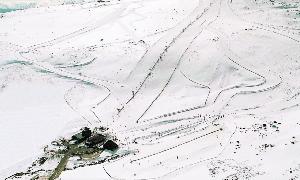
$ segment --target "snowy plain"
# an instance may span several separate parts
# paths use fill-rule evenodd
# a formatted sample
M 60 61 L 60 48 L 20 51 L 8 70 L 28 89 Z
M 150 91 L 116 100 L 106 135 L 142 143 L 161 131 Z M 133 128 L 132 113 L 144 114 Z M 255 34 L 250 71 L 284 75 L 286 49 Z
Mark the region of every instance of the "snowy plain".
M 271 180 L 292 180 L 300 178 L 300 18 L 300 2 L 296 0 L 109 0 L 102 1 L 84 0 L 52 1 L 32 0 L 0 0 L 0 9 L 11 9 L 0 14 L 0 179 L 18 179 L 12 174 L 27 171 L 32 162 L 43 155 L 45 146 L 62 137 L 69 137 L 83 127 L 108 127 L 107 133 L 117 137 L 120 148 L 115 154 L 105 153 L 91 162 L 73 158 L 59 178 L 68 180 L 79 179 L 177 179 L 234 180 L 238 179 Z M 34 168 L 35 173 L 21 175 L 20 179 L 30 179 L 49 175 L 58 162 L 53 160 L 44 166 Z

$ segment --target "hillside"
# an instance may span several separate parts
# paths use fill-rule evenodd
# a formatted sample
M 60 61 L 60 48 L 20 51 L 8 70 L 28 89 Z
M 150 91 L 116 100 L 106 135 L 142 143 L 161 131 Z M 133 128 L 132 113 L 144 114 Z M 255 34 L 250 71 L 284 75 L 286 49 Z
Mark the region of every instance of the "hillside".
M 105 0 L 70 0 L 44 1 L 0 0 L 0 172 L 0 179 L 54 179 L 58 177 L 63 180 L 88 179 L 158 179 L 253 180 L 294 180 L 300 178 L 300 46 L 300 2 L 296 0 Z

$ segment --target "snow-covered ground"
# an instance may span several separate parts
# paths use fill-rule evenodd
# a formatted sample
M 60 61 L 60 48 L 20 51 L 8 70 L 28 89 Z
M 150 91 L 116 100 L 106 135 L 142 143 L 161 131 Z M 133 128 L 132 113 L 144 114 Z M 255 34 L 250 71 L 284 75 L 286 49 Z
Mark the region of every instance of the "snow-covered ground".
M 273 180 L 292 180 L 300 178 L 300 18 L 300 0 L 102 0 L 55 0 L 0 0 L 0 179 L 15 179 L 13 174 L 27 171 L 33 162 L 43 155 L 45 146 L 62 137 L 69 137 L 83 127 L 108 127 L 107 133 L 117 137 L 120 148 L 115 154 L 105 153 L 92 161 L 83 161 L 76 157 L 72 158 L 60 178 L 69 180 L 80 179 L 173 179 L 234 180 L 238 179 Z M 18 176 L 22 179 L 29 179 L 38 175 L 48 175 L 59 162 L 52 160 L 44 166 L 29 169 L 32 173 Z

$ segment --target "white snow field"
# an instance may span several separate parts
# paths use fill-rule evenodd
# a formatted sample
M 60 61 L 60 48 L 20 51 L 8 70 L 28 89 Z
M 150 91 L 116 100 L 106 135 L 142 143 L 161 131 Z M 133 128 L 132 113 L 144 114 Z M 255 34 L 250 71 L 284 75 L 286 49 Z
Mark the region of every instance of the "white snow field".
M 85 160 L 75 156 L 71 158 L 59 178 L 63 180 L 107 180 L 111 179 L 130 180 L 152 179 L 175 180 L 189 179 L 194 180 L 300 180 L 300 0 L 105 0 L 101 1 L 91 0 L 0 0 L 0 179 L 47 179 L 59 162 L 58 158 L 47 160 L 45 164 L 32 166 L 35 161 L 44 155 L 44 150 L 51 145 L 52 141 L 69 137 L 83 127 L 97 128 L 102 127 L 108 128 L 105 133 L 117 138 L 119 148 L 115 153 L 105 152 L 93 159 Z

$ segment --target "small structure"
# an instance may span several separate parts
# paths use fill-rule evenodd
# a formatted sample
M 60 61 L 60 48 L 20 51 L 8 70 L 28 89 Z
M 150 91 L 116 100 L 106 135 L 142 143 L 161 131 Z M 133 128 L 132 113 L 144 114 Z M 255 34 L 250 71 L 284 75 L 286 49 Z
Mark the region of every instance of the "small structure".
M 118 149 L 118 145 L 114 142 L 111 140 L 109 140 L 103 145 L 103 149 L 110 150 L 110 151 L 114 151 Z
M 91 130 L 87 127 L 85 127 L 81 132 L 76 134 L 72 136 L 71 140 L 76 142 L 74 143 L 77 144 L 78 144 L 84 141 L 89 138 L 92 134 Z
M 92 134 L 92 132 L 89 128 L 85 127 L 82 132 L 82 136 L 85 138 L 89 138 Z
M 100 146 L 104 144 L 106 140 L 106 136 L 105 136 L 101 134 L 96 134 L 92 136 L 87 139 L 85 143 L 86 146 L 92 148 L 90 147 L 94 147 L 98 145 Z

